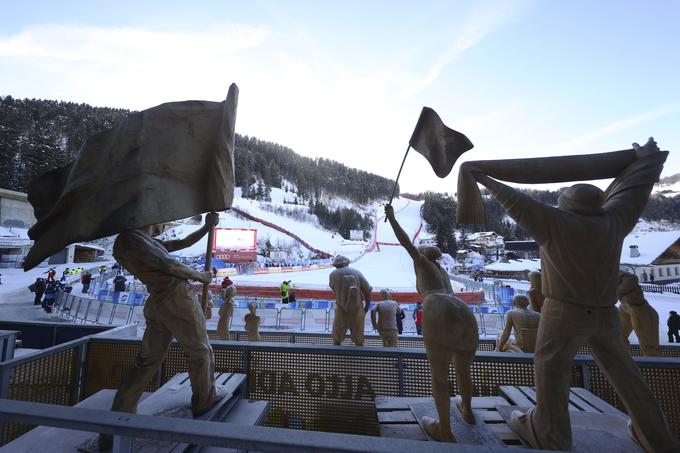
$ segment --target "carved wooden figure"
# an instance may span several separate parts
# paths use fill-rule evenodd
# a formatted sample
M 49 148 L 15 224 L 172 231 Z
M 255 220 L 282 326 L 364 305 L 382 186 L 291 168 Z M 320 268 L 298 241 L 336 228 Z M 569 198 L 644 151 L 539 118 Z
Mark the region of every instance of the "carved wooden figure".
M 429 417 L 423 417 L 423 425 L 430 435 L 437 440 L 449 442 L 454 441 L 450 423 L 450 397 L 448 389 L 448 375 L 450 363 L 454 365 L 460 397 L 456 401 L 463 417 L 466 422 L 473 424 L 475 420 L 471 407 L 472 395 L 472 383 L 470 373 L 470 368 L 475 356 L 479 338 L 477 322 L 466 304 L 452 294 L 450 279 L 436 260 L 442 255 L 437 247 L 415 247 L 397 221 L 392 206 L 387 204 L 384 211 L 400 243 L 412 258 L 416 275 L 416 284 L 418 292 L 423 299 L 423 316 L 422 333 L 426 351 L 431 370 L 433 395 L 439 419 L 435 420 Z

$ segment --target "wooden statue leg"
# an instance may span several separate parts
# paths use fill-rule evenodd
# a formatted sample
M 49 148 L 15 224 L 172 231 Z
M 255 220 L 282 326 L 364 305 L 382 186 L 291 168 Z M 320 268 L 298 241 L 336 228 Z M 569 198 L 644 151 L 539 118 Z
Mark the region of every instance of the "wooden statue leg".
M 645 451 L 676 451 L 677 445 L 673 438 L 663 414 L 639 369 L 630 356 L 628 350 L 618 334 L 621 328 L 614 308 L 601 310 L 599 331 L 589 341 L 593 356 L 600 369 L 615 389 L 617 394 L 624 404 L 631 419 L 634 432 Z
M 428 417 L 423 417 L 423 425 L 429 434 L 434 438 L 440 441 L 449 442 L 453 442 L 454 438 L 451 430 L 450 421 L 450 398 L 448 386 L 448 373 L 453 353 L 451 349 L 437 345 L 426 344 L 426 351 L 431 370 L 433 396 L 439 419 L 435 420 Z
M 459 408 L 464 420 L 470 424 L 474 424 L 475 420 L 471 406 L 473 389 L 470 368 L 475 356 L 475 351 L 457 351 L 453 353 L 453 364 L 455 369 L 457 384 L 462 400 Z

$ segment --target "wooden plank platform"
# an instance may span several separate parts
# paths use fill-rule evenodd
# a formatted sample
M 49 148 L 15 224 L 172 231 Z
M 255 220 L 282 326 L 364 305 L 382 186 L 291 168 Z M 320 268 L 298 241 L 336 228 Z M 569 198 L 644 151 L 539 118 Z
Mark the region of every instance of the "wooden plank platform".
M 627 418 L 625 414 L 583 388 L 575 387 L 570 388 L 569 403 L 569 411 L 580 411 L 596 413 L 602 413 L 621 416 Z M 517 387 L 513 386 L 499 386 L 499 393 L 508 400 L 514 406 L 532 407 L 536 405 L 536 394 L 535 389 L 531 387 L 521 386 Z
M 583 453 L 599 453 L 606 452 L 629 453 L 643 453 L 643 450 L 629 437 L 627 429 L 627 419 L 620 416 L 598 412 L 580 411 L 571 411 L 570 415 L 572 434 L 572 451 Z M 511 406 L 500 406 L 496 409 L 507 421 L 511 414 L 514 410 L 525 412 L 529 407 Z
M 227 394 L 212 410 L 203 415 L 200 419 L 248 425 L 261 424 L 266 420 L 269 409 L 269 403 L 265 401 L 255 401 L 240 399 L 246 392 L 246 376 L 242 374 L 226 373 L 215 373 L 216 385 L 222 386 Z M 47 427 L 37 427 L 1 448 L 0 451 L 45 452 L 45 446 L 49 444 L 49 452 L 97 451 L 97 436 L 90 432 Z M 193 418 L 190 405 L 191 397 L 191 386 L 186 372 L 175 376 L 154 393 L 144 393 L 138 404 L 137 414 L 153 415 L 177 418 Z M 229 449 L 206 450 L 184 444 L 168 442 L 159 442 L 147 439 L 136 439 L 135 444 L 135 451 L 149 453 L 190 451 L 235 452 Z M 76 406 L 93 409 L 110 410 L 111 405 L 116 391 L 105 389 L 81 402 Z
M 483 397 L 473 397 L 472 406 L 477 421 L 477 425 L 469 425 L 462 421 L 452 398 L 452 430 L 456 438 L 462 443 L 469 443 L 494 447 L 502 446 L 519 448 L 526 447 L 507 422 L 509 414 L 507 407 L 526 409 L 535 405 L 536 399 L 535 389 L 530 387 L 500 386 L 501 396 Z M 629 438 L 627 432 L 627 416 L 601 399 L 582 388 L 571 388 L 570 393 L 570 412 L 574 442 L 574 451 L 593 452 L 601 453 L 603 451 L 637 452 L 642 451 Z M 375 398 L 376 410 L 381 436 L 417 440 L 430 440 L 420 424 L 423 414 L 437 419 L 432 397 L 379 397 Z M 584 439 L 599 447 L 583 449 Z
M 475 410 L 473 409 L 475 416 L 475 424 L 472 425 L 465 422 L 459 409 L 454 400 L 452 400 L 451 411 L 451 430 L 457 443 L 484 446 L 492 446 L 501 447 L 505 446 L 499 437 L 486 424 L 481 417 L 477 416 Z M 422 422 L 422 417 L 427 416 L 434 419 L 438 418 L 437 412 L 433 399 L 427 402 L 409 405 L 414 416 L 421 428 L 426 434 L 429 441 L 437 441 L 427 433 Z
M 432 397 L 381 397 L 377 396 L 375 401 L 381 436 L 425 441 L 429 439 L 419 423 L 419 419 L 424 415 L 436 418 Z M 473 397 L 472 405 L 478 424 L 471 431 L 464 429 L 469 426 L 461 420 L 453 424 L 452 428 L 455 436 L 462 441 L 471 442 L 471 438 L 493 435 L 497 439 L 487 438 L 490 446 L 521 446 L 521 442 L 515 433 L 511 430 L 502 417 L 496 410 L 496 406 L 509 404 L 504 398 L 493 396 L 489 397 Z M 452 421 L 458 412 L 452 397 Z M 414 415 L 413 407 L 418 415 Z

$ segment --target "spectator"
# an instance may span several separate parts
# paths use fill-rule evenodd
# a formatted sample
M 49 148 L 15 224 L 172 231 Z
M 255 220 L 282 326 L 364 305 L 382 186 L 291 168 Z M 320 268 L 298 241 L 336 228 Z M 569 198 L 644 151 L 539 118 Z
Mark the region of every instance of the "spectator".
M 423 309 L 421 301 L 416 302 L 416 307 L 412 315 L 415 322 L 417 333 L 419 335 L 421 335 L 422 324 L 423 320 Z
M 213 278 L 216 278 L 218 272 L 216 267 L 212 267 L 212 270 Z
M 34 305 L 41 305 L 42 296 L 45 292 L 47 281 L 43 278 L 39 277 L 30 287 L 29 285 L 29 290 L 35 293 Z
M 403 332 L 403 319 L 405 319 L 405 314 L 404 310 L 400 307 L 400 303 L 399 301 L 395 301 L 399 307 L 399 309 L 396 315 L 396 317 L 397 329 L 400 336 Z
M 648 279 L 648 274 L 643 269 L 642 278 L 644 283 L 647 283 Z
M 680 315 L 675 311 L 670 311 L 670 315 L 667 322 L 668 330 L 668 335 L 669 343 L 680 343 Z
M 650 274 L 650 280 L 651 284 L 654 284 L 655 280 L 655 276 L 653 270 Z
M 91 281 L 91 274 L 86 271 L 82 274 L 81 278 L 81 282 L 83 287 L 82 292 L 86 294 L 89 290 L 90 285 Z
M 282 303 L 287 304 L 290 302 L 290 291 L 292 287 L 290 284 L 292 282 L 289 280 L 287 281 L 283 281 L 280 286 L 280 288 Z
M 70 275 L 70 269 L 67 267 L 62 273 L 61 281 L 65 281 L 67 276 Z
M 228 287 L 233 285 L 234 284 L 232 280 L 228 277 L 230 276 L 225 276 L 221 283 L 222 288 L 225 289 Z
M 115 277 L 113 281 L 114 285 L 114 291 L 118 292 L 122 292 L 126 291 L 126 279 L 123 275 L 119 275 Z
M 47 272 L 47 281 L 55 281 L 56 271 L 54 268 L 49 268 Z
M 52 307 L 56 299 L 57 291 L 57 284 L 53 281 L 47 283 L 44 293 L 44 298 L 41 305 L 44 310 L 48 313 L 52 313 Z

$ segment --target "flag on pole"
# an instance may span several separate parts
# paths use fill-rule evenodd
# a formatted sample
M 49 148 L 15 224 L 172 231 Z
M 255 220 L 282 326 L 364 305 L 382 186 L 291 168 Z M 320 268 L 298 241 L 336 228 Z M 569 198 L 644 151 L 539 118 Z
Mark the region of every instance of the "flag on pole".
M 420 153 L 428 160 L 437 176 L 443 178 L 448 175 L 459 156 L 474 146 L 465 135 L 447 127 L 434 110 L 424 106 L 409 143 L 411 147 Z
M 72 243 L 97 239 L 128 230 L 188 217 L 205 212 L 225 210 L 231 207 L 234 187 L 234 131 L 239 88 L 233 83 L 224 102 L 192 101 L 167 103 L 130 115 L 115 127 L 89 137 L 82 146 L 76 159 L 66 166 L 49 172 L 33 180 L 29 186 L 28 198 L 33 206 L 37 222 L 29 231 L 29 237 L 35 241 L 25 260 L 24 269 L 28 270 Z

